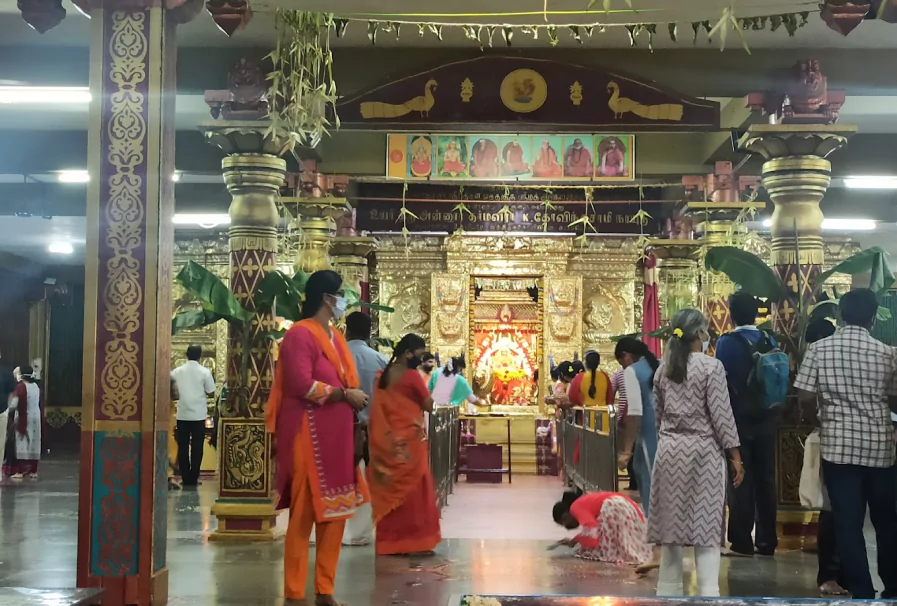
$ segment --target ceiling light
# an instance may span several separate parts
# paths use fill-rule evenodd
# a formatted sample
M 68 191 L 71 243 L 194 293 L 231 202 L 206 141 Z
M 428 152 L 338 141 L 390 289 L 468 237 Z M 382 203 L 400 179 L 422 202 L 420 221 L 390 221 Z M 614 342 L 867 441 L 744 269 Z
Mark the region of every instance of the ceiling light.
M 0 104 L 88 104 L 91 100 L 90 90 L 86 87 L 44 87 L 22 86 L 0 86 Z
M 176 183 L 180 181 L 181 179 L 181 173 L 177 172 L 176 172 L 172 174 L 171 179 L 172 181 Z
M 868 219 L 855 219 L 833 218 L 827 218 L 823 220 L 822 229 L 827 230 L 856 231 L 871 231 L 876 229 L 876 221 Z M 772 219 L 765 219 L 762 224 L 766 229 L 772 226 Z
M 57 173 L 57 180 L 61 183 L 85 183 L 89 182 L 90 178 L 88 171 L 84 170 L 64 170 Z
M 897 189 L 897 176 L 854 176 L 852 177 L 844 177 L 843 182 L 845 187 L 855 189 Z
M 229 214 L 223 213 L 216 214 L 202 213 L 176 213 L 173 218 L 173 223 L 177 225 L 196 225 L 200 227 L 210 229 L 222 225 L 226 225 L 230 224 L 230 218 Z
M 50 253 L 57 254 L 61 254 L 68 255 L 73 253 L 73 247 L 70 243 L 66 242 L 54 242 L 49 245 L 48 250 Z

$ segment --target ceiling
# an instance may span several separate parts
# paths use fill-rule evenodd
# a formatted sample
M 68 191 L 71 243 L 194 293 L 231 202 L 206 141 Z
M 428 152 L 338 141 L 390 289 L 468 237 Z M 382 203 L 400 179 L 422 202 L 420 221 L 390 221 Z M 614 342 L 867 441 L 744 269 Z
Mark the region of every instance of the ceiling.
M 7 252 L 41 265 L 83 265 L 86 241 L 86 217 L 54 217 L 50 219 L 39 217 L 25 217 L 5 216 L 0 224 L 0 251 Z M 48 251 L 48 247 L 55 242 L 69 242 L 74 250 L 71 255 L 53 254 Z
M 507 11 L 492 9 L 484 14 L 481 0 L 456 0 L 448 6 L 440 0 L 419 0 L 409 7 L 391 9 L 378 0 L 314 0 L 301 2 L 301 9 L 326 11 L 359 20 L 350 25 L 343 39 L 333 41 L 334 46 L 366 46 L 370 44 L 367 34 L 367 20 L 476 24 L 559 25 L 559 46 L 579 47 L 564 25 L 602 22 L 612 26 L 603 34 L 596 33 L 584 46 L 596 48 L 629 48 L 627 30 L 612 24 L 648 22 L 678 22 L 678 42 L 671 42 L 666 27 L 659 27 L 653 43 L 654 49 L 692 47 L 691 22 L 707 20 L 715 24 L 724 9 L 732 4 L 730 0 L 631 0 L 636 11 L 627 10 L 625 0 L 612 0 L 613 13 L 606 15 L 602 9 L 587 11 L 588 0 L 548 0 L 548 21 L 542 16 L 543 0 L 518 0 L 513 4 L 503 4 Z M 809 23 L 790 38 L 784 30 L 745 32 L 749 48 L 897 48 L 897 28 L 881 21 L 867 21 L 850 36 L 844 37 L 829 29 L 819 17 L 816 0 L 737 0 L 735 14 L 741 18 L 809 10 Z M 279 7 L 300 8 L 296 0 L 252 1 L 254 17 L 247 27 L 229 39 L 217 28 L 209 15 L 204 13 L 179 29 L 179 45 L 189 47 L 272 47 L 274 39 L 274 11 Z M 0 45 L 35 45 L 88 46 L 90 21 L 66 0 L 67 19 L 42 36 L 22 21 L 15 0 L 0 0 Z M 466 39 L 461 29 L 445 27 L 441 42 L 429 31 L 421 37 L 413 26 L 405 26 L 398 41 L 394 34 L 381 32 L 377 39 L 377 47 L 476 47 L 476 43 Z M 538 39 L 519 33 L 512 40 L 513 47 L 549 47 L 543 30 Z M 731 48 L 740 47 L 737 37 L 733 32 L 727 45 Z M 648 46 L 647 34 L 639 37 L 639 46 Z M 493 37 L 496 46 L 504 45 L 500 33 Z M 703 32 L 698 39 L 698 47 L 707 44 Z

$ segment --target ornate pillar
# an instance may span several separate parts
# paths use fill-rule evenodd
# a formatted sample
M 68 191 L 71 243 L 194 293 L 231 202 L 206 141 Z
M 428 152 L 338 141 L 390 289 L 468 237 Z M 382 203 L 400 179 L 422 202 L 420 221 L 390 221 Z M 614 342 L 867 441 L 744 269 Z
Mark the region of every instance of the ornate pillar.
M 275 539 L 276 521 L 272 491 L 273 463 L 271 441 L 264 424 L 264 409 L 273 381 L 273 343 L 265 335 L 274 328 L 273 309 L 259 310 L 255 308 L 254 293 L 265 273 L 276 268 L 278 210 L 276 201 L 285 178 L 286 164 L 280 157 L 285 148 L 265 136 L 265 123 L 221 122 L 201 126 L 208 141 L 229 154 L 222 162 L 225 183 L 233 198 L 229 209 L 230 289 L 247 310 L 257 312 L 251 322 L 248 359 L 244 360 L 242 328 L 233 325 L 229 326 L 227 380 L 228 386 L 227 411 L 222 411 L 219 426 L 219 496 L 211 511 L 218 519 L 218 529 L 211 535 L 212 540 L 258 541 Z M 241 366 L 248 363 L 247 379 L 244 385 Z
M 325 175 L 317 172 L 316 160 L 303 160 L 301 173 L 295 188 L 297 195 L 293 197 L 282 197 L 281 201 L 287 209 L 296 216 L 294 235 L 296 242 L 296 259 L 293 269 L 310 273 L 320 270 L 332 269 L 331 250 L 333 239 L 337 231 L 337 221 L 342 221 L 347 212 L 352 212 L 345 197 L 348 178 L 343 176 Z
M 773 307 L 772 313 L 776 331 L 794 337 L 797 326 L 796 302 L 806 305 L 813 303 L 810 281 L 821 272 L 825 261 L 822 234 L 823 215 L 819 205 L 830 183 L 831 165 L 826 156 L 845 145 L 849 136 L 856 132 L 856 127 L 832 125 L 771 125 L 753 125 L 740 141 L 741 149 L 761 155 L 765 160 L 762 170 L 762 181 L 773 202 L 771 264 L 793 295 L 794 301 L 786 300 Z M 806 547 L 815 543 L 816 512 L 800 508 L 798 489 L 802 461 L 803 441 L 813 428 L 803 425 L 799 406 L 794 403 L 786 409 L 777 429 L 777 486 L 779 510 L 777 518 L 780 546 L 784 548 Z
M 658 284 L 661 325 L 667 324 L 674 313 L 680 309 L 698 306 L 699 269 L 697 264 L 701 243 L 694 240 L 669 240 L 655 239 L 650 242 L 653 251 L 658 259 Z
M 183 11 L 202 8 L 191 1 L 171 11 L 158 2 L 136 2 L 112 6 L 78 0 L 77 5 L 91 15 L 91 105 L 88 139 L 87 235 L 82 426 L 80 466 L 77 586 L 104 588 L 103 604 L 114 606 L 129 604 L 165 604 L 168 592 L 168 573 L 166 559 L 169 398 L 173 186 L 175 70 L 175 24 L 191 16 Z
M 331 253 L 333 269 L 342 276 L 345 284 L 356 290 L 362 299 L 369 302 L 370 296 L 368 286 L 370 282 L 369 272 L 368 257 L 376 248 L 376 240 L 371 237 L 343 237 L 337 236 L 331 248 Z

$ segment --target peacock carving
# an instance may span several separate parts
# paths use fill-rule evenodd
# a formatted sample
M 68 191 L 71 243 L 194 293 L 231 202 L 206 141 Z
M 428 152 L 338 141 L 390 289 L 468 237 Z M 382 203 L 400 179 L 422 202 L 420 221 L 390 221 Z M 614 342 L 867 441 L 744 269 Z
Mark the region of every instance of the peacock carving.
M 381 102 L 364 102 L 360 104 L 360 111 L 363 119 L 375 119 L 394 118 L 406 115 L 412 112 L 419 112 L 422 117 L 426 117 L 436 102 L 433 93 L 437 86 L 436 80 L 431 79 L 426 83 L 425 88 L 424 95 L 415 97 L 410 100 L 400 104 L 393 104 Z
M 620 86 L 613 81 L 608 84 L 607 89 L 611 95 L 607 105 L 614 113 L 615 119 L 620 119 L 624 113 L 631 113 L 642 118 L 650 120 L 658 120 L 681 121 L 683 116 L 683 105 L 677 104 L 645 105 L 629 98 L 620 96 Z

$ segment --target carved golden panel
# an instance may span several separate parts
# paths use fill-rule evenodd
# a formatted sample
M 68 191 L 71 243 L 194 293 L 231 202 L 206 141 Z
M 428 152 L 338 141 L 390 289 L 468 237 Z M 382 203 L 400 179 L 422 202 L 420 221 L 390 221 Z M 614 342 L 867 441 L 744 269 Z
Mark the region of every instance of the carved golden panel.
M 544 321 L 543 336 L 545 358 L 552 355 L 555 360 L 573 359 L 574 355 L 580 355 L 582 348 L 582 312 L 583 308 L 582 293 L 582 276 L 546 276 L 544 284 Z
M 465 274 L 453 274 L 441 273 L 432 275 L 431 284 L 431 350 L 443 356 L 459 355 L 467 349 L 470 315 L 469 303 L 470 297 L 470 278 Z
M 635 332 L 634 296 L 635 295 L 634 273 L 632 279 L 624 282 L 615 282 L 593 279 L 585 279 L 583 283 L 584 298 L 583 309 L 583 346 L 587 349 L 606 349 L 611 336 Z
M 431 297 L 429 281 L 420 278 L 398 279 L 382 275 L 379 284 L 379 299 L 381 304 L 394 308 L 395 312 L 388 314 L 379 314 L 379 336 L 386 338 L 398 338 L 408 333 L 416 333 L 428 341 L 430 334 L 430 301 Z
M 222 457 L 222 494 L 247 494 L 247 496 L 268 496 L 269 492 L 268 480 L 271 474 L 266 472 L 270 464 L 268 455 L 270 435 L 266 431 L 263 419 L 244 419 L 222 418 L 220 422 Z

